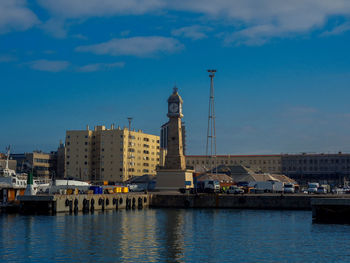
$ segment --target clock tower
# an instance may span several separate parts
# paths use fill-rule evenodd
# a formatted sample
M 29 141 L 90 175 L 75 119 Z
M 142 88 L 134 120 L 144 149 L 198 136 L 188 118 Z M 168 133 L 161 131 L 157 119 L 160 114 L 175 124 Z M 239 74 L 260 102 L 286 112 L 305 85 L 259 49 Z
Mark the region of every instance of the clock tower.
M 167 153 L 165 159 L 165 163 L 164 167 L 159 167 L 157 170 L 157 182 L 156 189 L 161 190 L 176 190 L 189 188 L 193 188 L 193 173 L 194 171 L 186 169 L 185 157 L 183 151 L 182 126 L 182 120 L 183 116 L 182 109 L 183 101 L 181 97 L 178 93 L 178 89 L 175 87 L 172 93 L 168 99 L 168 111 L 167 116 L 169 119 L 167 137 Z
M 183 117 L 182 111 L 182 107 L 183 101 L 181 97 L 178 93 L 178 89 L 175 87 L 172 94 L 168 99 L 168 112 L 167 116 L 169 117 L 168 129 L 167 148 L 167 154 L 165 160 L 165 169 L 175 169 L 184 170 L 186 169 L 185 158 L 183 152 L 183 147 L 181 118 Z

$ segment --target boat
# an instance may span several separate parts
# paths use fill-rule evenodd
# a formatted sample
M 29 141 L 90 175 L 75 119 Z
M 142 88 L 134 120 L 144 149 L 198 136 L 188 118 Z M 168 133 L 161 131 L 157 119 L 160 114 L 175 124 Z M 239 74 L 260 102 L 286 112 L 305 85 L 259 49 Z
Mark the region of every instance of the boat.
M 6 161 L 5 168 L 0 168 L 0 202 L 2 206 L 6 206 L 8 203 L 12 203 L 16 201 L 16 197 L 19 195 L 23 195 L 27 186 L 27 175 L 25 174 L 17 174 L 15 170 L 9 169 L 9 165 L 8 165 L 10 153 L 10 147 L 8 147 L 7 150 L 7 156 Z

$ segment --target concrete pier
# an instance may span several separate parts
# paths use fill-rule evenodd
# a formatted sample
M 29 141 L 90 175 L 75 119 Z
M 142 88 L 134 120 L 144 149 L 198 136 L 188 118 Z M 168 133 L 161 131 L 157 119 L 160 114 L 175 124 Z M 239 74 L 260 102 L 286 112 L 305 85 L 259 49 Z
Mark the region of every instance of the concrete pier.
M 63 212 L 68 212 L 72 213 L 81 212 L 91 212 L 97 210 L 124 209 L 138 209 L 150 207 L 155 208 L 212 208 L 257 209 L 294 210 L 312 210 L 315 219 L 340 218 L 346 219 L 350 223 L 350 200 L 349 196 L 336 196 L 332 195 L 282 194 L 247 194 L 239 195 L 217 194 L 182 194 L 175 192 L 154 192 L 149 194 L 139 193 L 111 194 L 91 195 L 84 194 L 74 195 L 48 195 L 22 196 L 18 197 L 20 204 L 20 211 L 23 213 L 46 213 L 53 214 Z
M 350 198 L 322 198 L 318 199 L 313 199 L 311 203 L 312 209 L 312 216 L 314 222 L 323 223 L 335 223 L 350 224 Z
M 149 206 L 150 199 L 148 194 L 138 193 L 128 193 L 126 194 L 106 194 L 94 195 L 90 194 L 68 195 L 46 195 L 24 196 L 19 196 L 18 199 L 20 202 L 20 212 L 25 213 L 46 213 L 53 214 L 63 212 L 77 213 L 78 212 L 92 212 L 96 210 L 126 209 L 140 209 Z

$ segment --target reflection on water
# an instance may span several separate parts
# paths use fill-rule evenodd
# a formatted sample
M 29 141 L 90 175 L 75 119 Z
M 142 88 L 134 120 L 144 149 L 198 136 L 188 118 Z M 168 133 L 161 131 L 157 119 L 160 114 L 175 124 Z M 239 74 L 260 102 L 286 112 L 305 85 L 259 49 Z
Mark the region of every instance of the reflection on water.
M 154 209 L 128 211 L 114 211 L 84 215 L 80 214 L 76 216 L 63 214 L 55 216 L 34 216 L 0 215 L 0 259 L 4 262 L 46 262 L 50 261 L 67 262 L 186 262 L 345 262 L 350 262 L 350 226 L 338 225 L 322 225 L 312 224 L 311 212 L 303 211 L 265 211 L 243 210 L 208 210 Z

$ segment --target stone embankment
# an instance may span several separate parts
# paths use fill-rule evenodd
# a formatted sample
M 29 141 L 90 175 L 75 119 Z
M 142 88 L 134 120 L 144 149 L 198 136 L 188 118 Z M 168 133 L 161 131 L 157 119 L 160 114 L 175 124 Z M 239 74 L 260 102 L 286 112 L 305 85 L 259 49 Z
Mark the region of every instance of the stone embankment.
M 217 194 L 203 194 L 193 195 L 170 193 L 169 194 L 163 193 L 153 193 L 150 206 L 156 208 L 224 208 L 247 209 L 272 209 L 305 210 L 311 210 L 311 199 L 320 198 L 334 198 L 334 195 L 318 195 L 296 194 L 247 194 L 239 195 Z

